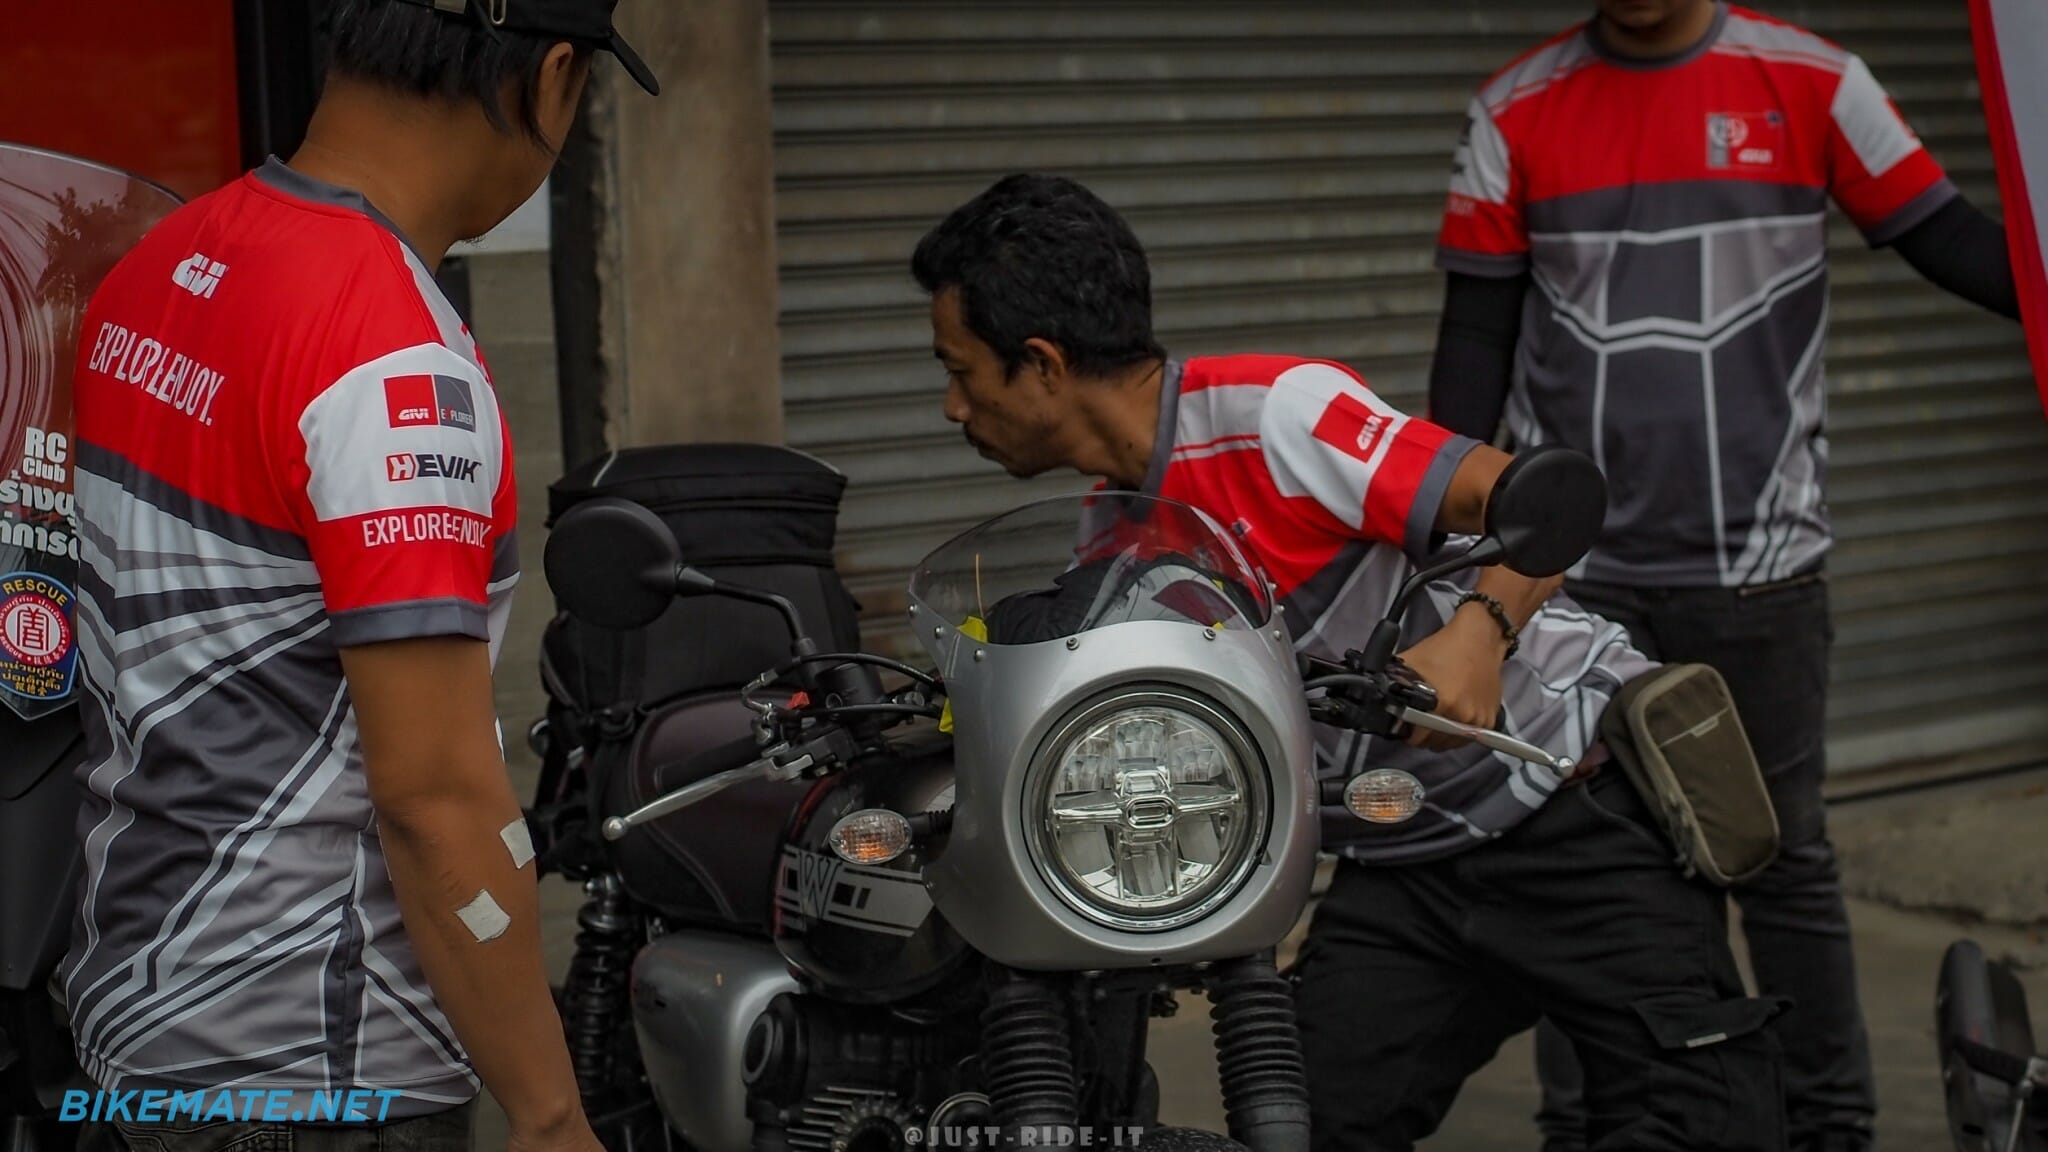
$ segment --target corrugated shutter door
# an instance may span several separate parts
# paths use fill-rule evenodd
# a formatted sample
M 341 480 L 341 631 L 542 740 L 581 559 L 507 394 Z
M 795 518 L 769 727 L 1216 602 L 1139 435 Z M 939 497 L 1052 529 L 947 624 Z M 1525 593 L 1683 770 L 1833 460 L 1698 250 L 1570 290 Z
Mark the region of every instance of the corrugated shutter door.
M 1419 411 L 1442 285 L 1430 261 L 1452 149 L 1471 93 L 1489 72 L 1586 12 L 1583 3 L 1093 2 L 1087 4 L 773 0 L 771 10 L 786 410 L 790 442 L 838 463 L 853 479 L 842 528 L 842 566 L 870 611 L 871 640 L 900 646 L 905 571 L 946 536 L 1034 496 L 1082 487 L 1071 475 L 1018 484 L 980 460 L 943 420 L 923 298 L 906 272 L 914 241 L 941 215 L 1010 170 L 1058 171 L 1083 180 L 1126 214 L 1151 252 L 1161 338 L 1178 355 L 1261 349 L 1333 357 L 1358 365 L 1393 401 Z M 2048 474 L 2048 442 L 2015 331 L 1921 285 L 1893 254 L 1870 254 L 1841 226 L 1833 345 L 1836 500 L 1844 541 L 1835 565 L 1840 632 L 1837 744 L 1849 764 L 1864 768 L 1911 742 L 1865 734 L 1871 724 L 1929 733 L 1928 713 L 1968 707 L 1987 717 L 2048 687 L 2048 611 L 2034 594 L 2048 549 L 2040 486 Z M 1979 204 L 1996 203 L 1962 6 L 1842 3 L 1774 7 L 1865 54 L 1938 155 Z M 2025 722 L 2008 714 L 1994 730 L 2015 737 Z M 1979 738 L 1970 729 L 1937 750 Z
M 2048 733 L 2048 446 L 2048 432 L 2018 329 L 1926 284 L 1894 253 L 1870 251 L 1839 213 L 1834 220 L 1832 326 L 1829 344 L 1830 503 L 1839 541 L 1829 565 L 1837 633 L 1831 703 L 1831 769 L 1844 773 L 1985 751 L 2007 759 L 2039 754 Z M 1931 150 L 1974 204 L 1997 209 L 1995 172 L 1976 83 L 1966 4 L 1832 2 L 1767 5 L 1768 10 L 1820 32 L 1863 56 Z

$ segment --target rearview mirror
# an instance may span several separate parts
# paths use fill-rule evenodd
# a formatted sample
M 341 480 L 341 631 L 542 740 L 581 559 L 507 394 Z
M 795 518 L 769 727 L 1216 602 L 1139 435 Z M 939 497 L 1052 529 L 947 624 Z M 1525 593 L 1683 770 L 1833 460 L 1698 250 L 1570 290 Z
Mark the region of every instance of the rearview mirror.
M 578 504 L 562 516 L 549 534 L 544 553 L 545 578 L 561 606 L 571 614 L 595 626 L 624 632 L 644 626 L 659 618 L 679 593 L 680 548 L 672 532 L 660 517 L 642 505 L 618 498 L 597 498 Z
M 1392 657 L 1400 636 L 1400 622 L 1410 602 L 1429 582 L 1474 567 L 1501 564 L 1526 577 L 1540 579 L 1562 574 L 1586 554 L 1603 528 L 1606 506 L 1606 484 L 1595 462 L 1579 452 L 1555 445 L 1535 448 L 1514 457 L 1498 477 L 1487 502 L 1483 537 L 1469 548 L 1411 576 L 1398 591 L 1386 615 L 1375 627 L 1359 652 L 1362 667 L 1382 669 Z
M 1554 445 L 1536 448 L 1516 456 L 1498 478 L 1487 503 L 1484 536 L 1499 543 L 1501 562 L 1514 571 L 1530 578 L 1545 578 L 1565 572 L 1589 551 L 1602 529 L 1608 500 L 1604 479 L 1593 460 L 1577 451 Z

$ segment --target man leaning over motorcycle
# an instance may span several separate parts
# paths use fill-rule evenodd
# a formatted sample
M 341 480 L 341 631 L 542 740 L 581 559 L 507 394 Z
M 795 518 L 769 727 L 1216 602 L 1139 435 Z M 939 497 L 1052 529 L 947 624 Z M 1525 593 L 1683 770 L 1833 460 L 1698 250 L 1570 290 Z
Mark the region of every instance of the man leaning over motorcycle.
M 1779 1149 L 1783 1144 L 1774 1004 L 1746 998 L 1729 948 L 1720 892 L 1680 873 L 1650 813 L 1598 744 L 1601 713 L 1624 684 L 1655 669 L 1616 626 L 1577 607 L 1557 587 L 1498 567 L 1433 585 L 1404 628 L 1402 659 L 1438 691 L 1443 716 L 1498 728 L 1585 765 L 1569 778 L 1417 731 L 1402 741 L 1328 729 L 1318 734 L 1319 771 L 1350 776 L 1367 767 L 1401 769 L 1421 783 L 1425 802 L 1400 823 L 1365 824 L 1340 811 L 1326 818 L 1325 842 L 1341 859 L 1296 967 L 1298 1012 L 1311 1086 L 1316 1149 L 1406 1150 L 1436 1129 L 1463 1081 L 1508 1038 L 1546 1015 L 1572 1038 L 1588 1070 L 1591 1149 Z M 1011 175 L 955 211 L 918 244 L 911 271 L 930 296 L 935 353 L 948 374 L 944 413 L 982 454 L 1021 479 L 1062 468 L 1197 507 L 1228 529 L 1273 583 L 1298 650 L 1329 660 L 1361 645 L 1402 581 L 1451 534 L 1476 534 L 1507 455 L 1394 410 L 1352 370 L 1330 361 L 1275 355 L 1172 358 L 1153 337 L 1147 257 L 1125 221 L 1080 184 L 1059 177 Z

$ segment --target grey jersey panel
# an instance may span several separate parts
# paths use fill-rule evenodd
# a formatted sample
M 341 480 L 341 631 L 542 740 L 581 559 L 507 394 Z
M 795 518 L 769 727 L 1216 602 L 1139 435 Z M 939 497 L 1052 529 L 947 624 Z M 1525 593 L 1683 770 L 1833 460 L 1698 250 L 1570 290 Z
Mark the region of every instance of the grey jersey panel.
M 1443 751 L 1416 749 L 1403 743 L 1320 726 L 1317 735 L 1320 775 L 1344 780 L 1370 768 L 1395 768 L 1411 773 L 1426 787 L 1425 811 L 1405 823 L 1383 826 L 1363 823 L 1342 809 L 1325 810 L 1324 844 L 1347 857 L 1380 864 L 1410 863 L 1443 857 L 1474 847 L 1513 828 L 1546 804 L 1562 782 L 1550 770 L 1474 745 Z M 1518 653 L 1503 665 L 1501 730 L 1557 754 L 1581 760 L 1598 740 L 1599 718 L 1621 685 L 1657 666 L 1630 645 L 1622 627 L 1590 614 L 1560 592 L 1524 626 Z M 1297 648 L 1329 660 L 1360 644 L 1415 567 L 1399 550 L 1378 544 L 1338 561 L 1350 567 L 1335 602 L 1314 618 L 1290 601 L 1289 623 L 1309 621 L 1296 635 Z M 1403 628 L 1403 650 L 1438 631 L 1478 576 L 1469 573 L 1433 583 L 1410 610 Z
M 296 547 L 268 548 L 264 529 L 155 485 L 115 456 L 87 447 L 76 475 L 82 519 L 101 527 L 82 539 L 79 610 L 87 743 L 80 828 L 88 856 L 86 886 L 63 976 L 81 1061 L 108 1088 L 200 1088 L 240 1081 L 303 1091 L 355 1086 L 404 1090 L 391 1117 L 448 1107 L 474 1096 L 476 1083 L 404 935 L 373 819 L 355 726 L 312 562 Z
M 1612 500 L 1603 538 L 1572 575 L 1589 580 L 1629 585 L 1735 586 L 1787 579 L 1819 564 L 1831 539 L 1822 492 L 1827 454 L 1820 348 L 1826 322 L 1825 193 L 1821 190 L 1732 180 L 1623 186 L 1529 205 L 1532 282 L 1505 420 L 1517 445 L 1563 444 L 1591 454 L 1608 478 Z

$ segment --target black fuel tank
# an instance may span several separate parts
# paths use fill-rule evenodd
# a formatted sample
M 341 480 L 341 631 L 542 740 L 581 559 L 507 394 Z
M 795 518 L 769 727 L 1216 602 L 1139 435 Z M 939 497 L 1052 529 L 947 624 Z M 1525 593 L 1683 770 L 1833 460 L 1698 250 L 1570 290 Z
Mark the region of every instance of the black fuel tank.
M 936 910 L 923 883 L 924 865 L 945 847 L 945 834 L 939 833 L 887 864 L 867 867 L 842 860 L 828 845 L 830 830 L 846 815 L 863 809 L 886 808 L 908 816 L 952 807 L 953 775 L 949 740 L 935 736 L 897 745 L 894 754 L 873 757 L 854 768 L 817 783 L 791 817 L 776 876 L 773 933 L 784 956 L 829 996 L 846 1001 L 887 1003 L 924 993 L 957 972 L 972 951 Z

